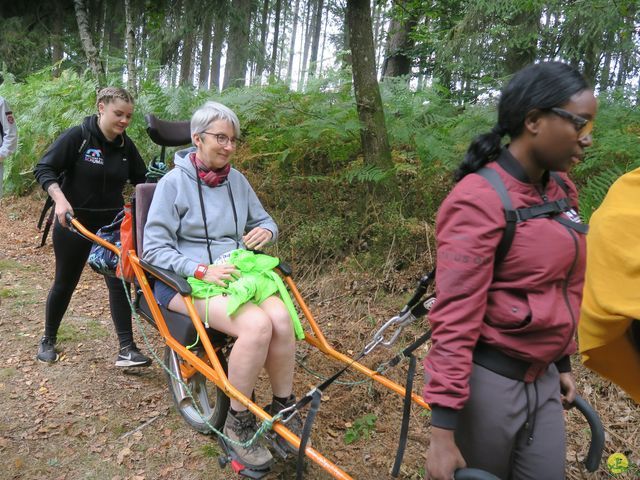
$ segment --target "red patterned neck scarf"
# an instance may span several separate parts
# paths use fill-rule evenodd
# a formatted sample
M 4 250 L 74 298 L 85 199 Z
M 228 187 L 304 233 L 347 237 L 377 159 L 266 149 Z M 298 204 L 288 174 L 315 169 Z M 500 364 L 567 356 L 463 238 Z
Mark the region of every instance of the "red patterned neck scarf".
M 191 162 L 197 170 L 198 176 L 204 183 L 210 187 L 216 187 L 226 180 L 230 171 L 230 163 L 216 170 L 209 169 L 201 160 L 197 158 L 194 151 L 190 155 Z

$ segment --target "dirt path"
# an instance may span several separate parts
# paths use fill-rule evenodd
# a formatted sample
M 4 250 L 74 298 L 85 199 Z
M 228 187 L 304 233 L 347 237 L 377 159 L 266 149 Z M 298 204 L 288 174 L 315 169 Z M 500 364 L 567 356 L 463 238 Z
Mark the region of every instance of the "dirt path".
M 42 249 L 34 248 L 40 238 L 34 224 L 41 207 L 40 200 L 33 198 L 3 199 L 0 207 L 0 350 L 5 357 L 0 368 L 0 479 L 106 479 L 110 480 L 238 478 L 218 467 L 219 447 L 215 441 L 190 429 L 173 408 L 162 368 L 157 364 L 134 374 L 125 374 L 113 366 L 117 343 L 109 315 L 105 284 L 99 276 L 86 269 L 63 322 L 58 341 L 64 354 L 56 365 L 43 365 L 34 359 L 43 324 L 43 307 L 53 274 L 53 254 L 50 242 Z M 401 399 L 385 390 L 366 384 L 333 387 L 325 396 L 313 435 L 313 445 L 357 479 L 387 478 L 393 461 L 399 428 Z M 327 337 L 342 351 L 358 353 L 378 323 L 394 313 L 405 297 L 385 297 L 373 279 L 333 274 L 310 285 L 300 285 Z M 617 390 L 579 367 L 577 373 L 582 392 L 601 414 L 608 433 L 605 457 L 614 452 L 625 453 L 635 465 L 640 464 L 640 411 Z M 402 478 L 422 479 L 424 456 L 428 442 L 428 413 L 414 409 Z M 586 425 L 572 411 L 569 415 L 568 479 L 608 478 L 605 467 L 596 474 L 586 474 L 578 461 L 586 454 Z M 335 366 L 301 344 L 298 349 L 307 366 L 325 375 L 335 370 Z M 305 393 L 318 380 L 299 367 L 296 379 L 296 393 Z M 294 479 L 294 467 L 281 461 L 269 478 Z M 143 326 L 153 349 L 161 355 L 162 347 L 158 336 L 147 324 Z M 315 466 L 309 466 L 307 479 L 330 478 Z M 381 351 L 364 362 L 374 367 L 387 356 Z M 420 333 L 418 326 L 403 339 L 406 344 Z M 402 382 L 404 368 L 391 372 L 391 377 Z M 145 345 L 138 328 L 134 325 L 138 345 Z M 416 390 L 423 383 L 420 374 L 416 380 Z M 618 478 L 636 478 L 631 472 Z M 354 442 L 345 444 L 345 438 L 355 438 Z

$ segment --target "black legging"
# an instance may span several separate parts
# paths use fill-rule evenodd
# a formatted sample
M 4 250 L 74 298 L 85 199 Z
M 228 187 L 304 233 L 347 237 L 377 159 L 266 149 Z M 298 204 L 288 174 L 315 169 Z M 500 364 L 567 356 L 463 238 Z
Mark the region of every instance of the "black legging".
M 90 252 L 92 244 L 81 236 L 61 226 L 56 220 L 53 228 L 52 239 L 55 256 L 56 269 L 54 282 L 47 299 L 45 318 L 45 336 L 55 339 L 63 317 L 66 311 L 72 295 L 78 283 Z M 109 301 L 111 314 L 121 348 L 133 342 L 131 312 L 128 300 L 129 292 L 129 283 L 125 291 L 121 279 L 104 276 L 109 293 Z M 117 212 L 95 213 L 77 214 L 78 220 L 89 230 L 94 233 L 102 226 L 111 223 Z

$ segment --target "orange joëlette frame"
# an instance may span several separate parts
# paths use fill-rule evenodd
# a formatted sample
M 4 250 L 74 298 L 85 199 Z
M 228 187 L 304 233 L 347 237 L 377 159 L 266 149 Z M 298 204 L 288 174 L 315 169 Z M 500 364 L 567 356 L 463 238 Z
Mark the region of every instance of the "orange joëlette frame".
M 229 397 L 235 399 L 244 405 L 261 420 L 272 420 L 271 416 L 235 388 L 229 381 L 211 343 L 205 327 L 193 305 L 189 296 L 181 296 L 208 358 L 208 363 L 197 356 L 173 337 L 159 308 L 145 274 L 145 270 L 134 250 L 130 250 L 128 254 L 140 287 L 146 299 L 159 332 L 166 344 L 197 371 L 211 381 Z M 403 397 L 405 396 L 405 388 L 334 349 L 327 341 L 291 277 L 284 276 L 285 281 L 308 323 L 313 333 L 305 332 L 305 340 L 326 355 L 345 364 Z M 305 455 L 334 478 L 341 480 L 349 480 L 353 478 L 309 445 L 305 450 Z M 70 223 L 84 236 L 119 255 L 120 251 L 116 246 L 94 235 L 75 219 Z M 273 426 L 273 430 L 298 449 L 301 439 L 278 421 Z M 412 393 L 413 402 L 429 410 L 428 405 L 418 394 Z

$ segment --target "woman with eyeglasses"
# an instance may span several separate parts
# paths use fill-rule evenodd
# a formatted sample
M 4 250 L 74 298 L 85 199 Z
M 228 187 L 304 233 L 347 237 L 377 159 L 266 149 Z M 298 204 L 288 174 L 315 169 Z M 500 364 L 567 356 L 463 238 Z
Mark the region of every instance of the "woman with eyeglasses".
M 228 376 L 230 383 L 250 399 L 259 374 L 264 366 L 270 378 L 273 396 L 269 410 L 274 414 L 294 404 L 293 386 L 295 341 L 303 333 L 280 297 L 276 293 L 259 302 L 237 300 L 233 288 L 246 277 L 240 264 L 248 249 L 257 250 L 276 240 L 278 228 L 264 208 L 245 176 L 230 166 L 240 132 L 239 120 L 234 112 L 224 105 L 209 100 L 194 113 L 191 120 L 191 135 L 194 146 L 176 153 L 174 163 L 176 167 L 159 181 L 150 208 L 144 232 L 144 259 L 153 265 L 170 270 L 188 279 L 193 288 L 206 291 L 204 295 L 193 293 L 195 306 L 201 318 L 210 327 L 235 338 L 228 362 Z M 261 442 L 246 447 L 242 445 L 253 437 L 257 429 L 255 417 L 244 405 L 232 398 L 223 433 L 238 444 L 229 444 L 245 467 L 262 470 L 272 464 L 272 455 Z M 155 282 L 154 294 L 159 303 L 170 310 L 188 314 L 180 294 L 161 282 Z M 297 414 L 286 426 L 299 435 L 303 427 Z M 283 441 L 283 448 L 295 451 L 290 445 Z
M 575 398 L 576 388 L 571 372 L 570 355 L 576 351 L 575 338 L 585 267 L 585 226 L 579 223 L 577 189 L 565 173 L 580 160 L 592 142 L 591 129 L 598 108 L 594 94 L 578 71 L 560 62 L 547 62 L 528 66 L 515 74 L 500 96 L 497 123 L 491 132 L 475 137 L 455 174 L 456 184 L 437 214 L 437 301 L 429 315 L 434 342 L 424 361 L 425 375 L 424 399 L 432 406 L 432 429 L 426 463 L 427 479 L 450 480 L 455 470 L 464 466 L 487 470 L 502 479 L 565 479 L 565 433 L 563 411 Z M 510 141 L 503 145 L 505 135 Z

